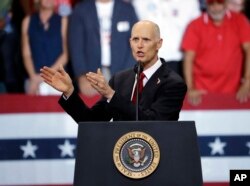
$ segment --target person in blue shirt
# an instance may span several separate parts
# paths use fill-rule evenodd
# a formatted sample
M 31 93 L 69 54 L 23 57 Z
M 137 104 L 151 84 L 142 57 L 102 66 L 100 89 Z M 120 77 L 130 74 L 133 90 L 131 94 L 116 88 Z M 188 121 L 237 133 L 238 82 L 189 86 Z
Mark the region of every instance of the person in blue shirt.
M 49 94 L 53 94 L 57 92 L 43 84 L 41 77 L 39 75 L 39 71 L 41 67 L 45 65 L 53 68 L 58 69 L 59 65 L 65 66 L 68 61 L 67 43 L 66 39 L 67 23 L 67 17 L 62 17 L 55 13 L 54 8 L 54 0 L 39 0 L 39 8 L 38 12 L 28 16 L 23 20 L 22 29 L 22 51 L 24 66 L 28 74 L 29 79 L 27 80 L 26 87 L 26 93 L 34 95 Z

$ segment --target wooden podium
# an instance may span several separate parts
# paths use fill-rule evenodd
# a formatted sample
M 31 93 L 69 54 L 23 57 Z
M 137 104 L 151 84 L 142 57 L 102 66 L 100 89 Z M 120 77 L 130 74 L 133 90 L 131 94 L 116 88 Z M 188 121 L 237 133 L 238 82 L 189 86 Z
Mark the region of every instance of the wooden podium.
M 80 122 L 78 130 L 77 149 L 74 182 L 74 186 L 202 186 L 202 174 L 199 150 L 197 140 L 197 135 L 194 122 L 190 121 L 180 122 L 143 121 L 142 121 L 132 122 Z M 116 160 L 114 160 L 114 153 L 119 148 L 124 149 L 122 154 L 125 154 L 130 147 L 122 147 L 128 144 L 125 140 L 135 141 L 135 144 L 141 146 L 137 142 L 144 141 L 135 136 L 142 136 L 137 134 L 138 133 L 147 134 L 154 139 L 158 146 L 160 157 L 156 168 L 147 176 L 140 178 L 132 178 L 124 175 L 131 171 L 125 171 L 122 173 L 117 167 Z M 153 159 L 159 155 L 157 154 L 149 154 L 146 159 L 144 156 L 145 162 L 150 161 L 147 159 Z M 149 139 L 149 146 L 152 146 L 149 138 L 145 136 L 145 139 Z M 117 165 L 119 166 L 124 162 L 127 160 L 123 160 Z M 159 153 L 152 147 L 153 152 Z M 142 168 L 144 172 L 149 171 Z M 140 175 L 140 171 L 135 173 Z M 140 164 L 144 166 L 144 162 Z M 128 167 L 130 170 L 130 164 Z

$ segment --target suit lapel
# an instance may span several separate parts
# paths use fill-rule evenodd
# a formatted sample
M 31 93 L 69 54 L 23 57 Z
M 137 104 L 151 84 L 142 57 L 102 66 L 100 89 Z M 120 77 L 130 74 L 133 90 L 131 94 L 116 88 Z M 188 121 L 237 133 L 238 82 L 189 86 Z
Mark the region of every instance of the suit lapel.
M 126 88 L 124 90 L 124 96 L 129 98 L 130 99 L 132 95 L 133 88 L 135 79 L 135 74 L 133 70 L 132 70 L 128 73 L 127 77 L 124 78 L 126 78 L 125 85 Z
M 140 102 L 143 102 L 145 98 L 145 96 L 147 97 L 151 95 L 154 95 L 155 93 L 164 81 L 166 77 L 165 77 L 167 73 L 162 72 L 166 70 L 166 63 L 163 63 L 161 67 L 156 71 L 148 81 L 143 90 L 142 93 L 141 97 Z

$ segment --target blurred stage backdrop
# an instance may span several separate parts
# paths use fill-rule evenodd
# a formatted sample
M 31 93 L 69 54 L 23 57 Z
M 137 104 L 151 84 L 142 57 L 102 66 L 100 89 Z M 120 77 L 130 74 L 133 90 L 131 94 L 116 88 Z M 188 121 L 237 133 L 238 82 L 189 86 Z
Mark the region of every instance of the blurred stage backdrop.
M 57 105 L 58 96 L 43 96 L 7 95 L 0 95 L 0 186 L 6 185 L 47 186 L 72 186 L 73 180 L 76 146 L 77 124 Z M 235 99 L 233 95 L 206 95 L 202 104 L 196 107 L 191 106 L 185 102 L 180 116 L 180 120 L 195 120 L 200 148 L 204 186 L 229 186 L 229 170 L 234 169 L 250 169 L 250 102 L 243 104 L 238 103 Z M 99 97 L 88 98 L 82 97 L 90 107 Z

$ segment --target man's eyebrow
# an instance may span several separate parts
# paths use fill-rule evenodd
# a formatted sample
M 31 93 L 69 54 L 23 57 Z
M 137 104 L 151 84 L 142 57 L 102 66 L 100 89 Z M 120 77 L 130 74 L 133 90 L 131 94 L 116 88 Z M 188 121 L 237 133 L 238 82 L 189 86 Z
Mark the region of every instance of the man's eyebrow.
M 149 40 L 151 38 L 147 37 L 144 37 L 134 36 L 130 38 L 134 39 L 141 38 L 144 40 Z

